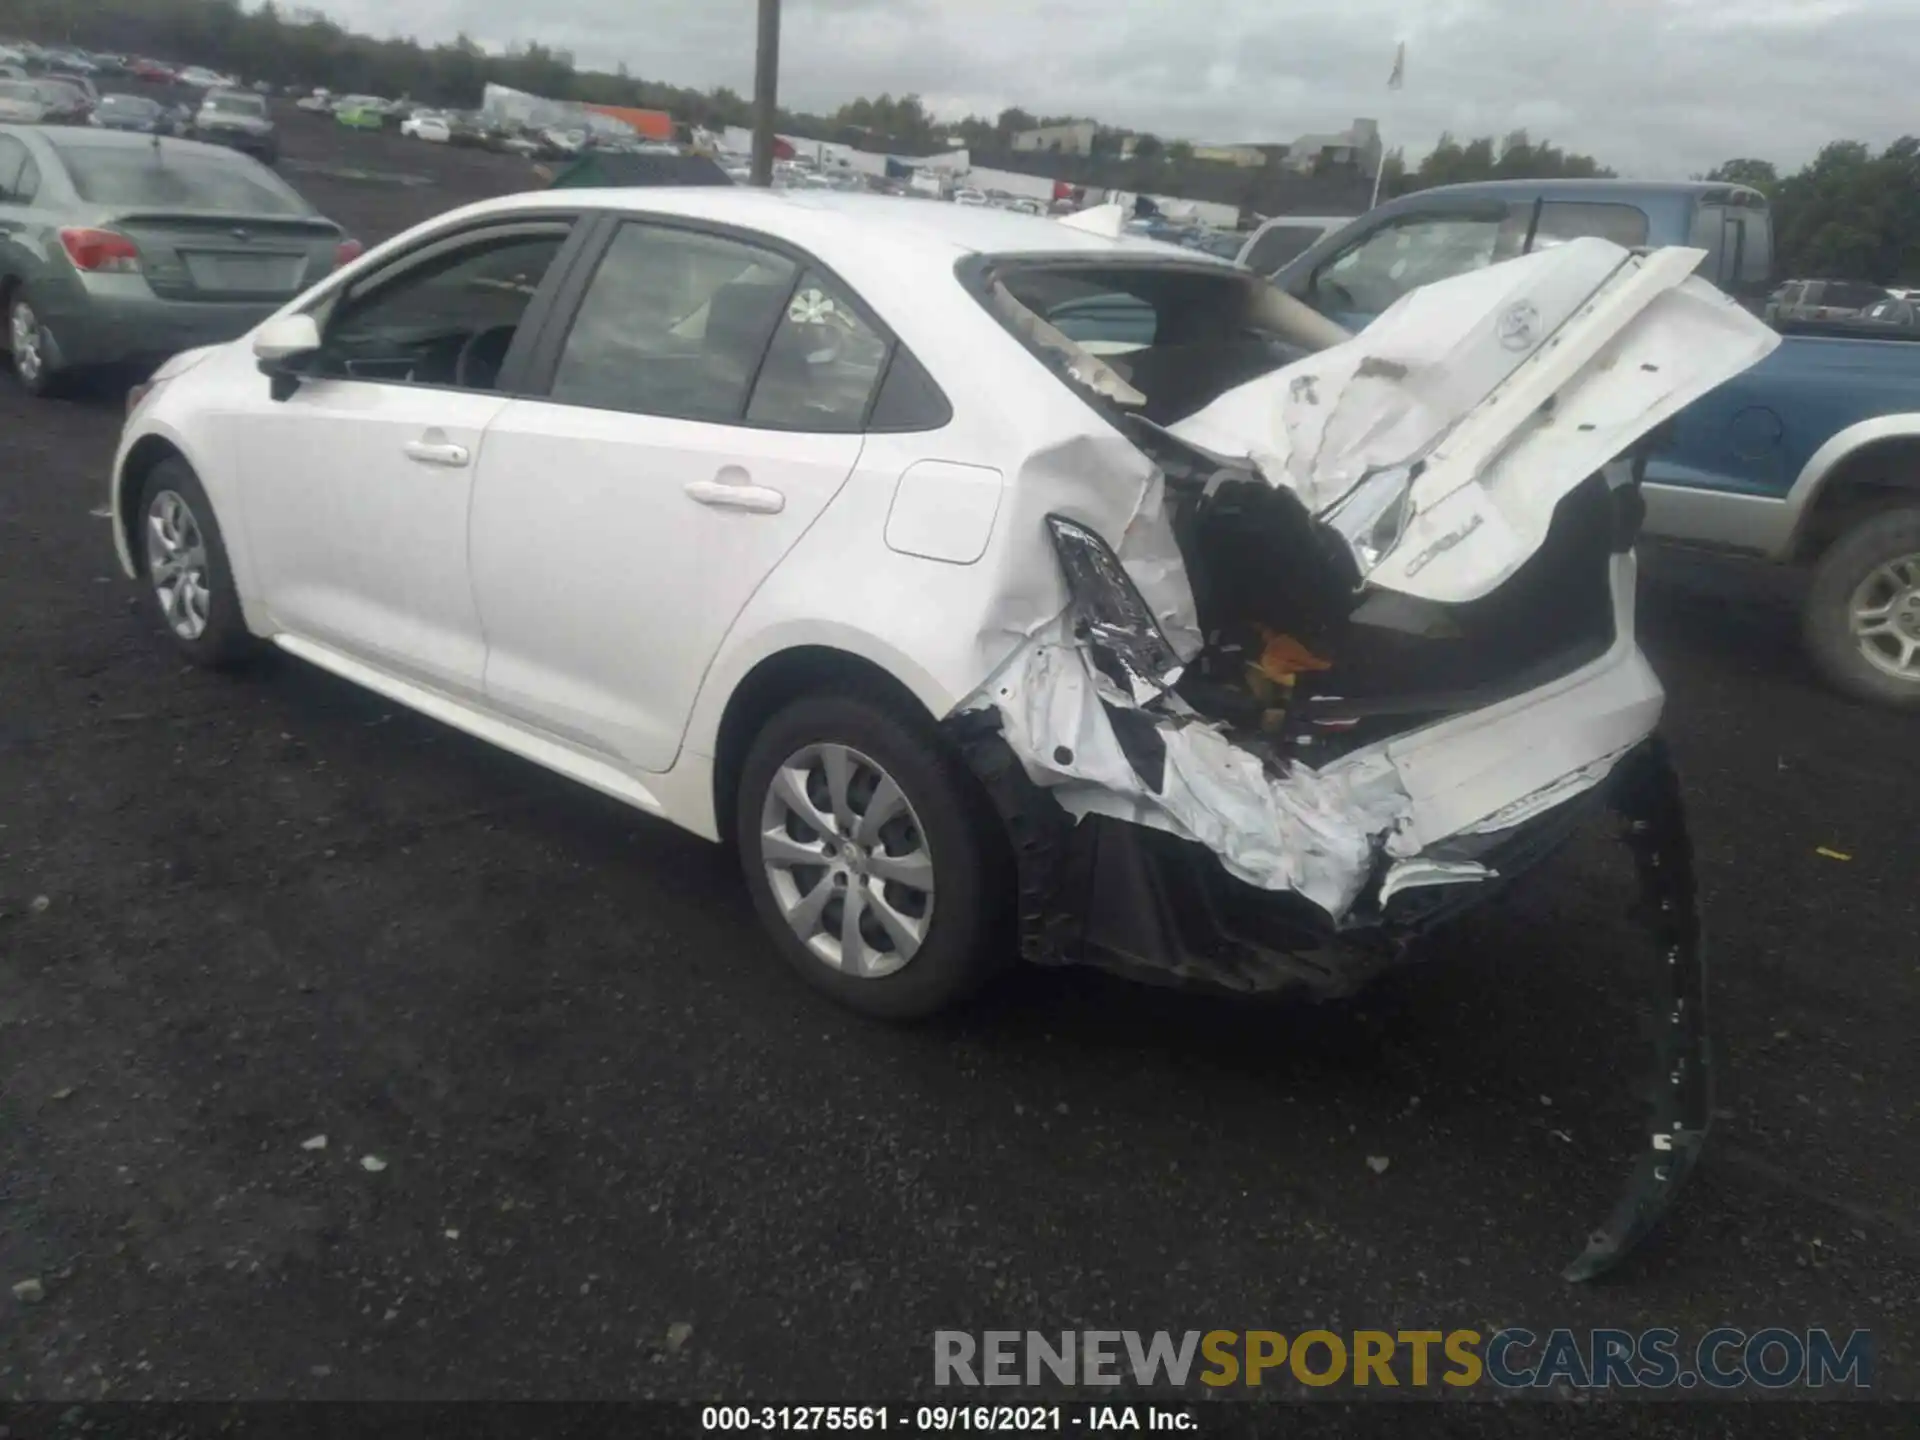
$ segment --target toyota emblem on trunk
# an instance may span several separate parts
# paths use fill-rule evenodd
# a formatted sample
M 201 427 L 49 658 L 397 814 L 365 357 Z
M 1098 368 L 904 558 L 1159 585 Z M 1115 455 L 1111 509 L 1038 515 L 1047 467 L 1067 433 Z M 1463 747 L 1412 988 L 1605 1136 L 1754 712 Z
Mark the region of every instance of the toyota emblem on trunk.
M 1532 347 L 1539 327 L 1540 317 L 1537 308 L 1531 301 L 1521 300 L 1508 308 L 1500 318 L 1497 331 L 1499 343 L 1509 351 L 1523 351 Z

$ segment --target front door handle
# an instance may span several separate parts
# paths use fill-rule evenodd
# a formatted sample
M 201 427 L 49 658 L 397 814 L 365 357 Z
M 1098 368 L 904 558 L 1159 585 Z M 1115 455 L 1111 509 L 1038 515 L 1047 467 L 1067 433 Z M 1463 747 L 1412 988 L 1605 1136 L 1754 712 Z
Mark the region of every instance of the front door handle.
M 420 439 L 405 445 L 404 452 L 408 458 L 422 464 L 452 468 L 466 467 L 470 462 L 471 456 L 467 447 L 442 440 Z
M 733 509 L 760 514 L 776 514 L 784 510 L 785 498 L 782 492 L 769 487 L 716 480 L 704 480 L 687 483 L 684 493 L 697 502 L 714 508 Z

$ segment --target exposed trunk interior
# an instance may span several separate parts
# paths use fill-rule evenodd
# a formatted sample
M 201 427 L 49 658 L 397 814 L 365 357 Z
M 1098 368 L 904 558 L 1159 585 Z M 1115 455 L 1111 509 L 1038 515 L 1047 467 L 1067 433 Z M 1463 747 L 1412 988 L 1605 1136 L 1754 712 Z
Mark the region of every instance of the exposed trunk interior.
M 1257 479 L 1233 480 L 1180 495 L 1174 522 L 1207 645 L 1178 686 L 1191 705 L 1271 752 L 1321 762 L 1349 749 L 1532 689 L 1600 657 L 1615 640 L 1609 565 L 1623 527 L 1619 503 L 1603 478 L 1595 475 L 1561 502 L 1544 544 L 1509 581 L 1478 601 L 1447 606 L 1386 592 L 1357 590 L 1350 566 L 1319 533 L 1294 496 Z
M 1166 476 L 1172 520 L 1207 645 L 1176 686 L 1183 699 L 1245 746 L 1282 765 L 1295 758 L 1318 764 L 1372 742 L 1525 692 L 1599 658 L 1615 640 L 1610 557 L 1631 545 L 1640 517 L 1637 485 L 1614 490 L 1597 474 L 1561 500 L 1544 543 L 1506 583 L 1472 603 L 1446 605 L 1364 587 L 1346 544 L 1314 519 L 1294 491 L 1273 485 L 1248 464 L 1201 451 L 1166 430 L 1234 388 L 1310 353 L 1326 340 L 1265 282 L 1237 270 L 1189 263 L 1008 260 L 966 275 L 986 303 L 1043 362 L 1140 445 Z M 1152 721 L 1112 708 L 1116 729 L 1139 763 L 1152 764 Z

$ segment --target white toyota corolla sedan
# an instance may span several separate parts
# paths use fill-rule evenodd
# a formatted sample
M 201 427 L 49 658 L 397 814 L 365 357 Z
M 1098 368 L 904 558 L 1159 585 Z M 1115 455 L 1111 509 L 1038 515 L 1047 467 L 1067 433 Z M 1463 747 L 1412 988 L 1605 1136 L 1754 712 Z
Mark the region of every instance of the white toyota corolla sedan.
M 1699 255 L 1580 240 L 1414 292 L 1354 338 L 1240 268 L 1117 234 L 1119 226 L 849 195 L 701 188 L 530 193 L 454 211 L 370 252 L 236 342 L 179 355 L 132 396 L 111 490 L 119 558 L 187 658 L 224 667 L 268 644 L 711 839 L 736 843 L 753 902 L 782 954 L 813 983 L 868 1013 L 912 1017 L 953 1002 L 1013 955 L 1251 990 L 1347 990 L 1420 928 L 1487 897 L 1656 759 L 1662 693 L 1633 636 L 1634 449 L 1668 414 L 1766 353 L 1772 334 L 1689 273 Z
M 1605 1271 L 1655 1224 L 1697 1156 L 1712 1113 L 1691 860 L 1676 782 L 1655 732 L 1664 695 L 1634 640 L 1634 553 L 1643 452 L 1666 417 L 1768 352 L 1774 334 L 1691 273 L 1703 252 L 1577 240 L 1413 291 L 1353 337 L 1241 268 L 1122 236 L 1119 207 L 1066 220 L 832 193 L 702 189 L 530 193 L 452 212 L 367 254 L 234 343 L 179 355 L 134 393 L 110 488 L 118 556 L 188 659 L 226 667 L 269 644 L 706 837 L 736 844 L 753 902 L 782 955 L 812 983 L 869 1014 L 917 1017 L 959 999 L 1013 954 L 1237 991 L 1347 992 L 1451 913 L 1486 901 L 1600 808 L 1618 815 L 1642 882 L 1661 1021 L 1651 1116 L 1627 1191 L 1567 1275 Z M 1404 264 L 1376 245 L 1354 263 Z

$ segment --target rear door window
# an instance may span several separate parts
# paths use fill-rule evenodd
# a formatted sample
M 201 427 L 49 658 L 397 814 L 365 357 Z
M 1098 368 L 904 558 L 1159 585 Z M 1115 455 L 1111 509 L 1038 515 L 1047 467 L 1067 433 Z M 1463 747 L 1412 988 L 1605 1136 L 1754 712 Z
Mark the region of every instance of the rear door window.
M 1729 242 L 1738 243 L 1738 234 L 1729 235 L 1728 210 L 1722 205 L 1702 205 L 1696 211 L 1689 237 L 1690 245 L 1708 251 L 1698 267 L 1698 274 L 1719 286 L 1728 279 Z M 1811 285 L 1805 303 L 1818 303 L 1817 294 L 1812 293 L 1817 287 Z
M 1326 313 L 1377 316 L 1414 288 L 1488 266 L 1519 254 L 1524 244 L 1528 207 L 1517 213 L 1508 206 L 1492 206 L 1470 213 L 1397 216 L 1352 244 L 1314 271 L 1307 300 Z
M 1580 202 L 1546 201 L 1541 204 L 1534 229 L 1533 250 L 1546 249 L 1574 238 L 1599 237 L 1628 248 L 1636 248 L 1648 244 L 1649 220 L 1645 212 L 1634 206 L 1610 202 Z
M 549 392 L 554 401 L 598 408 L 722 423 L 741 423 L 761 359 L 775 330 L 786 319 L 799 267 L 780 254 L 725 236 L 646 223 L 623 224 L 596 269 L 560 355 Z
M 1770 213 L 1765 209 L 1747 208 L 1730 212 L 1730 223 L 1737 225 L 1741 232 L 1737 273 L 1732 278 L 1744 289 L 1751 292 L 1761 291 L 1770 279 L 1772 262 Z

